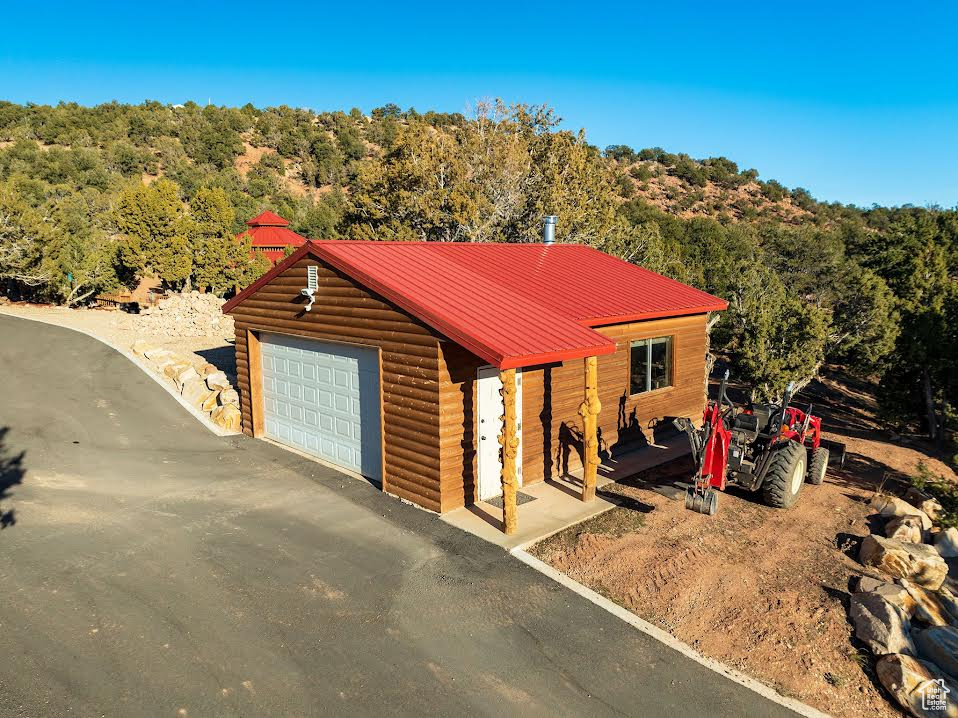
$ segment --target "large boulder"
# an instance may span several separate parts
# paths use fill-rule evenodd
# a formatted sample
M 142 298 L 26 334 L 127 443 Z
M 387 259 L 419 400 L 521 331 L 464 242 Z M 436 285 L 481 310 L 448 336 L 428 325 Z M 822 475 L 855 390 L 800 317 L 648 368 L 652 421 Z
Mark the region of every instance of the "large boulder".
M 931 498 L 931 495 L 914 486 L 909 486 L 903 497 L 906 501 L 914 506 L 919 507 L 921 503 Z
M 895 607 L 905 619 L 910 619 L 916 614 L 917 606 L 916 600 L 909 592 L 905 586 L 894 583 L 884 583 L 870 591 L 880 596 Z
M 211 416 L 212 421 L 218 426 L 226 430 L 235 431 L 239 431 L 241 424 L 241 414 L 237 406 L 230 404 L 217 407 L 212 411 Z
M 852 594 L 850 605 L 850 616 L 855 629 L 855 636 L 868 646 L 869 650 L 877 656 L 898 653 L 914 655 L 916 651 L 909 633 L 910 625 L 907 617 L 900 608 L 876 592 Z
M 133 344 L 131 348 L 134 354 L 138 356 L 144 356 L 149 351 L 151 352 L 156 348 L 144 339 L 137 339 Z
M 958 557 L 958 529 L 953 527 L 949 527 L 938 533 L 935 538 L 935 547 L 940 555 L 944 558 L 953 558 Z
M 180 389 L 181 393 L 186 384 L 190 382 L 200 381 L 205 386 L 205 382 L 203 382 L 196 371 L 192 366 L 188 366 L 185 370 L 179 373 L 175 378 L 176 385 Z
M 914 584 L 908 580 L 900 579 L 901 584 L 915 604 L 914 614 L 922 621 L 932 626 L 944 626 L 953 623 L 954 619 L 942 601 L 938 593 L 930 591 Z
M 906 516 L 911 515 L 918 516 L 921 521 L 923 530 L 929 530 L 932 526 L 932 522 L 928 516 L 921 510 L 902 499 L 888 495 L 876 494 L 870 502 L 873 507 L 879 512 L 881 516 L 888 518 L 895 516 Z
M 956 621 L 956 625 L 958 625 L 958 598 L 950 591 L 946 585 L 943 585 L 936 594 L 946 610 Z
M 171 352 L 166 353 L 151 361 L 156 368 L 157 371 L 163 373 L 170 365 L 182 363 L 177 356 Z
M 914 543 L 922 543 L 922 523 L 918 516 L 911 515 L 909 516 L 895 516 L 889 519 L 885 526 L 885 534 L 887 538 Z
M 853 592 L 860 593 L 872 592 L 885 585 L 893 585 L 885 580 L 867 576 L 858 576 L 853 579 Z
M 234 389 L 230 389 L 221 392 L 219 396 L 219 402 L 223 405 L 232 405 L 239 406 L 239 397 L 238 392 Z
M 922 511 L 934 522 L 939 520 L 942 509 L 941 503 L 929 494 L 915 487 L 909 487 L 904 496 L 905 500 Z
M 209 396 L 212 392 L 208 389 L 204 381 L 198 377 L 191 379 L 184 383 L 181 392 L 184 399 L 192 406 L 202 409 Z
M 880 682 L 904 709 L 918 718 L 958 718 L 958 705 L 955 701 L 957 686 L 949 680 L 947 676 L 933 665 L 905 655 L 885 655 L 876 662 L 876 673 Z M 943 702 L 940 706 L 934 702 L 939 697 Z
M 175 382 L 175 383 L 179 381 L 180 376 L 193 367 L 184 361 L 181 360 L 167 365 L 163 368 L 163 373 L 169 378 Z
M 859 559 L 863 564 L 875 567 L 894 577 L 907 579 L 925 588 L 936 590 L 942 585 L 947 574 L 947 565 L 934 548 L 927 545 L 906 542 L 885 538 L 872 534 L 864 539 L 859 552 Z
M 854 593 L 874 593 L 879 595 L 898 609 L 902 616 L 909 619 L 915 614 L 917 606 L 915 601 L 904 586 L 897 583 L 865 576 L 859 576 L 854 584 Z
M 228 390 L 232 388 L 231 385 L 224 372 L 220 371 L 217 371 L 206 375 L 206 383 L 211 390 L 222 391 Z
M 916 632 L 914 642 L 921 658 L 934 664 L 953 679 L 958 679 L 958 628 L 950 626 L 936 626 Z
M 206 362 L 199 367 L 198 371 L 202 377 L 206 377 L 218 371 L 219 371 L 216 366 L 208 362 Z
M 216 391 L 209 391 L 206 397 L 203 401 L 200 408 L 204 411 L 209 413 L 219 405 L 218 397 L 219 399 L 220 392 Z
M 158 347 L 144 348 L 143 354 L 146 358 L 152 361 L 156 361 L 159 357 L 173 355 L 169 350 Z

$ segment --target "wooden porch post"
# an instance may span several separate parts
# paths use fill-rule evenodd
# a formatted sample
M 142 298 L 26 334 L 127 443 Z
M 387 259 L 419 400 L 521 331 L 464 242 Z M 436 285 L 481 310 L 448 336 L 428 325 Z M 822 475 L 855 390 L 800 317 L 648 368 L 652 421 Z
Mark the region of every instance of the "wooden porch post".
M 602 407 L 598 397 L 597 356 L 585 357 L 584 364 L 584 399 L 579 408 L 579 413 L 583 420 L 583 478 L 582 501 L 587 502 L 595 499 L 598 466 L 599 462 L 598 451 L 597 419 Z
M 502 385 L 501 394 L 503 398 L 504 413 L 501 433 L 498 440 L 502 448 L 502 467 L 501 474 L 503 505 L 503 529 L 505 534 L 514 534 L 517 529 L 517 481 L 516 458 L 519 441 L 517 435 L 516 398 L 516 373 L 514 369 L 501 370 L 499 375 Z

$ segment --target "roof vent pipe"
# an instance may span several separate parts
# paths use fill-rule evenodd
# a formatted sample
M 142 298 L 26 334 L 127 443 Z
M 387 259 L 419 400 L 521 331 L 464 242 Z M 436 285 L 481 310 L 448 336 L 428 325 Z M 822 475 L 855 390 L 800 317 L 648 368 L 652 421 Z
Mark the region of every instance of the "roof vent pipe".
M 548 215 L 543 217 L 542 234 L 542 240 L 544 245 L 551 245 L 555 244 L 555 230 L 558 217 L 554 215 Z

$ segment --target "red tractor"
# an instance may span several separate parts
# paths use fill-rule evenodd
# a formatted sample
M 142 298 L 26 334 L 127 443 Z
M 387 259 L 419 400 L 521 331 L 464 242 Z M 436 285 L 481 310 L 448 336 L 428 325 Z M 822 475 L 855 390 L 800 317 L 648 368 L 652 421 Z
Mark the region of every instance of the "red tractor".
M 688 434 L 696 467 L 693 484 L 687 491 L 686 508 L 701 513 L 714 516 L 717 508 L 717 490 L 724 490 L 728 483 L 753 491 L 762 490 L 765 504 L 775 508 L 787 508 L 794 504 L 805 482 L 822 484 L 831 456 L 840 467 L 844 466 L 845 445 L 821 439 L 821 418 L 811 415 L 812 405 L 803 411 L 790 405 L 794 387 L 790 383 L 781 404 L 753 403 L 747 408 L 739 409 L 729 400 L 726 392 L 728 375 L 726 371 L 720 384 L 717 401 L 710 401 L 704 412 L 703 426 L 697 430 L 690 419 L 675 419 L 675 426 Z

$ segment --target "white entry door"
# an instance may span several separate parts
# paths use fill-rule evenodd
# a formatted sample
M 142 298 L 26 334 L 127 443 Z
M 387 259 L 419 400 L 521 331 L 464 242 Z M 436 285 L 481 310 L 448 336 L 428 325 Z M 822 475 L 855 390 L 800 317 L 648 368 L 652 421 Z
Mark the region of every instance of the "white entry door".
M 478 369 L 477 380 L 478 428 L 479 444 L 477 461 L 479 478 L 478 495 L 479 500 L 485 500 L 501 495 L 501 447 L 499 439 L 503 424 L 504 403 L 500 391 L 502 387 L 498 369 L 487 366 Z M 517 436 L 519 440 L 517 454 L 517 473 L 519 485 L 522 486 L 522 370 L 516 369 L 516 391 Z

